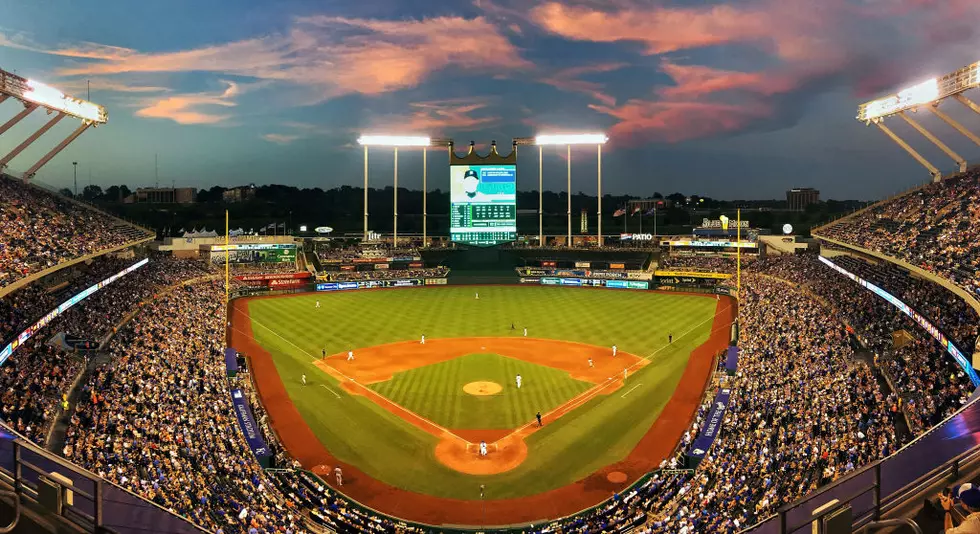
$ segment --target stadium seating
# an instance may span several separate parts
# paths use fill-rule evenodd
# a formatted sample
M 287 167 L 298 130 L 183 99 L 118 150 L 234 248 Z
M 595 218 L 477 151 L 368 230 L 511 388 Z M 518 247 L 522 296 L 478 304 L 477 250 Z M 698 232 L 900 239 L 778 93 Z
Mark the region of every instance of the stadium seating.
M 903 196 L 880 203 L 851 217 L 847 217 L 819 229 L 815 234 L 873 250 L 920 266 L 952 281 L 974 294 L 980 294 L 980 170 L 972 170 L 941 182 L 928 185 Z
M 0 284 L 1 288 L 21 278 L 72 259 L 152 237 L 152 233 L 18 180 L 0 174 Z

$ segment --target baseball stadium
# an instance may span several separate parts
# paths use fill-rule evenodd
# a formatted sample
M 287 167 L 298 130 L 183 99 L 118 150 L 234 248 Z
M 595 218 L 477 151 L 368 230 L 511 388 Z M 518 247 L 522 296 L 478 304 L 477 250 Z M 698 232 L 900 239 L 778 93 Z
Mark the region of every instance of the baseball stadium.
M 0 532 L 183 533 L 619 533 L 961 533 L 980 526 L 980 211 L 980 172 L 909 114 L 917 111 L 980 146 L 980 138 L 960 122 L 979 113 L 980 62 L 859 105 L 857 121 L 878 130 L 929 171 L 924 182 L 895 196 L 830 212 L 800 206 L 820 203 L 815 189 L 791 189 L 782 208 L 702 198 L 603 195 L 603 162 L 615 165 L 622 132 L 527 131 L 500 145 L 401 131 L 350 136 L 343 149 L 356 152 L 359 174 L 330 191 L 252 185 L 189 191 L 176 187 L 105 190 L 49 187 L 40 179 L 48 165 L 66 165 L 63 150 L 112 126 L 107 107 L 12 71 L 0 72 L 0 397 Z M 221 96 L 169 95 L 166 111 L 192 123 L 210 118 L 186 114 L 184 99 L 232 109 L 229 99 L 260 88 L 229 82 Z M 544 148 L 558 150 L 564 191 L 546 191 Z M 899 117 L 933 144 L 920 152 L 893 127 Z M 95 48 L 57 53 L 84 60 L 94 53 L 129 62 L 130 52 Z M 372 164 L 393 172 L 393 187 L 372 188 Z M 957 170 L 944 173 L 930 161 L 932 147 L 953 158 Z M 421 191 L 398 188 L 399 171 L 422 179 Z M 0 33 L 0 49 L 29 45 Z M 576 165 L 594 165 L 572 177 L 572 147 Z

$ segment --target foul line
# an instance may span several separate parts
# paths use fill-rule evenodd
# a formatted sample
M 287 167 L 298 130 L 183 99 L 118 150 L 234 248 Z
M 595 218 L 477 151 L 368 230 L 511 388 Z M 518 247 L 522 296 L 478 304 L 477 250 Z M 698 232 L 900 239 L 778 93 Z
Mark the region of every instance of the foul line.
M 611 384 L 615 383 L 615 379 L 611 377 L 605 382 L 597 385 L 573 398 L 543 415 L 542 418 L 552 415 L 560 411 L 569 412 L 589 401 Z M 707 322 L 712 321 L 721 313 L 731 308 L 731 304 L 719 310 L 710 317 L 681 334 L 677 339 L 682 339 Z M 507 439 L 523 431 L 529 427 L 535 427 L 537 421 L 530 421 L 515 430 L 500 440 Z M 659 348 L 646 357 L 640 357 L 641 360 L 648 361 L 661 351 L 669 347 L 673 343 L 669 343 Z M 637 362 L 625 369 L 631 370 L 641 363 Z M 716 329 L 712 329 L 709 333 L 709 340 L 711 335 Z
M 323 384 L 320 384 L 320 387 L 322 387 L 326 389 L 332 393 L 336 397 L 339 399 L 341 398 L 340 395 L 335 392 L 330 388 Z
M 621 394 L 621 398 L 623 398 L 636 389 L 642 385 L 642 383 L 640 383 L 635 386 L 622 395 Z
M 364 396 L 374 396 L 383 400 L 389 404 L 448 435 L 452 436 L 465 443 L 470 443 L 469 441 L 441 426 L 405 408 L 373 390 L 359 383 L 353 378 L 346 375 L 337 369 L 325 363 L 323 360 L 316 357 L 270 328 L 241 311 L 235 306 L 233 310 L 247 316 L 252 323 L 264 328 L 280 339 L 291 345 L 301 352 L 311 358 L 311 362 L 327 368 L 359 387 L 369 394 Z

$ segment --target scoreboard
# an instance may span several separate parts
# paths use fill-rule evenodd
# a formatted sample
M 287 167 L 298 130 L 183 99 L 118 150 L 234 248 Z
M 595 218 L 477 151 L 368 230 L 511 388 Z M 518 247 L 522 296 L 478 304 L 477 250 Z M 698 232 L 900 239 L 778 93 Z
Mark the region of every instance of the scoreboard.
M 297 246 L 293 244 L 261 244 L 245 244 L 219 245 L 211 245 L 210 250 L 211 254 L 210 258 L 212 262 L 220 264 L 225 262 L 225 251 L 228 250 L 228 259 L 230 263 L 279 263 L 296 262 Z
M 451 165 L 451 194 L 450 229 L 451 241 L 480 246 L 489 246 L 516 240 L 516 165 Z

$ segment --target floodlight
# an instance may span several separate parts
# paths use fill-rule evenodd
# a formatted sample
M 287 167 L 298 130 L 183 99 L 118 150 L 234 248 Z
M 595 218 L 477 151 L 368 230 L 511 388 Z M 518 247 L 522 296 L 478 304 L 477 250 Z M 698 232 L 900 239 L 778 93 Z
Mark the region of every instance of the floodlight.
M 590 133 L 588 134 L 549 134 L 536 136 L 535 141 L 535 145 L 562 145 L 585 144 L 591 145 L 600 144 L 604 144 L 608 141 L 608 137 L 603 133 Z
M 362 135 L 358 140 L 359 144 L 365 146 L 387 146 L 391 147 L 408 146 L 427 147 L 431 145 L 431 141 L 430 137 L 412 136 L 376 135 Z
M 20 96 L 24 99 L 77 117 L 82 119 L 100 123 L 105 123 L 107 119 L 105 109 L 94 103 L 68 96 L 55 88 L 34 80 L 27 80 L 27 88 Z

